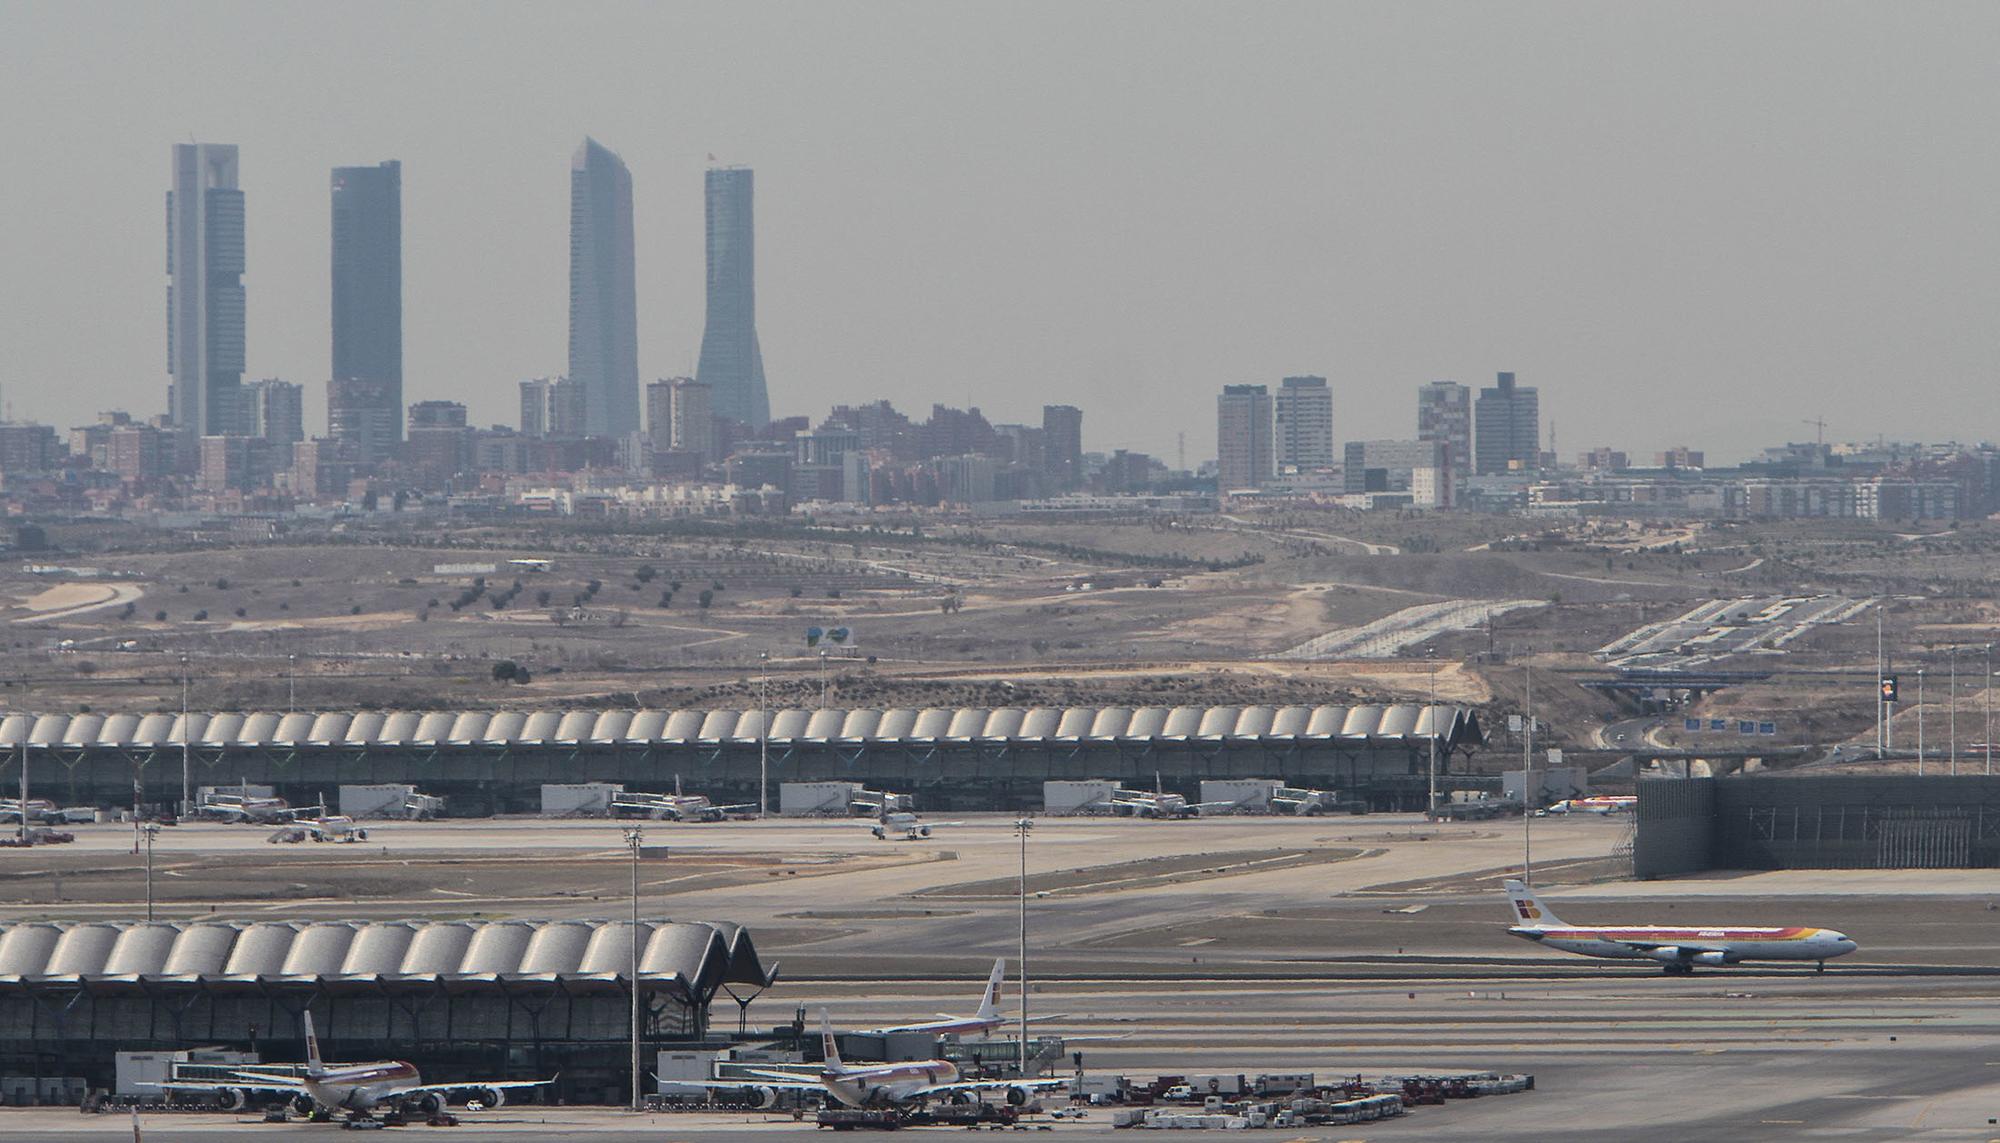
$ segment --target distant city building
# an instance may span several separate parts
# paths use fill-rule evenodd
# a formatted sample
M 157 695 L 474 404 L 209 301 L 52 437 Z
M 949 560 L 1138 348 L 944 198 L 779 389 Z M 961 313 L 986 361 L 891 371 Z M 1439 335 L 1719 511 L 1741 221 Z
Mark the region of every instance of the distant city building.
M 25 422 L 0 423 L 0 476 L 48 472 L 61 466 L 61 451 L 54 426 Z
M 1677 446 L 1666 451 L 1656 454 L 1656 467 L 1665 468 L 1675 468 L 1700 469 L 1705 468 L 1705 453 L 1701 450 L 1696 450 L 1683 446 Z
M 1045 405 L 1043 409 L 1044 452 L 1048 473 L 1056 488 L 1064 490 L 1079 487 L 1083 481 L 1082 458 L 1083 454 L 1082 411 L 1077 407 L 1069 405 Z
M 589 395 L 586 385 L 572 379 L 559 377 L 527 380 L 520 383 L 520 429 L 524 436 L 535 438 L 573 438 L 586 436 Z
M 331 438 L 316 438 L 294 445 L 291 473 L 291 487 L 294 495 L 310 500 L 344 497 L 358 474 L 353 445 L 349 442 Z
M 1538 390 L 1533 387 L 1518 387 L 1514 372 L 1500 372 L 1495 386 L 1482 388 L 1475 407 L 1475 471 L 1479 476 L 1534 471 L 1540 463 Z
M 525 380 L 519 383 L 519 429 L 523 436 L 539 439 L 549 436 L 549 391 L 552 381 L 547 378 Z
M 1296 376 L 1284 378 L 1276 395 L 1274 409 L 1276 466 L 1304 470 L 1327 467 L 1335 462 L 1331 391 L 1324 376 Z
M 119 424 L 110 430 L 104 467 L 127 483 L 138 483 L 161 478 L 168 471 L 161 430 L 153 425 L 139 424 Z
M 695 379 L 711 387 L 714 413 L 757 429 L 770 421 L 769 400 L 755 321 L 754 254 L 754 172 L 746 168 L 708 169 L 705 178 L 706 264 L 706 319 Z
M 245 358 L 245 293 L 242 280 L 245 264 L 244 200 L 238 185 L 238 149 L 235 145 L 190 143 L 173 145 L 172 189 L 168 194 L 168 362 L 172 383 L 169 408 L 175 426 L 195 436 L 244 432 L 239 397 Z
M 331 369 L 328 396 L 329 434 L 352 443 L 361 463 L 368 466 L 393 454 L 402 437 L 403 372 L 400 162 L 388 161 L 372 166 L 334 168 L 331 175 Z
M 1218 399 L 1218 489 L 1224 494 L 1258 488 L 1270 482 L 1275 475 L 1273 413 L 1272 401 L 1267 386 L 1259 384 L 1226 385 Z
M 1471 391 L 1467 386 L 1451 381 L 1436 381 L 1418 388 L 1418 440 L 1443 442 L 1448 446 L 1451 465 L 1456 476 L 1463 477 L 1471 474 L 1474 461 Z
M 1578 454 L 1578 467 L 1587 471 L 1617 473 L 1625 471 L 1629 466 L 1629 460 L 1626 453 L 1605 446 Z
M 247 419 L 244 429 L 247 434 L 264 440 L 270 445 L 272 469 L 290 468 L 293 445 L 304 439 L 303 422 L 303 391 L 300 385 L 277 379 L 263 379 L 244 384 L 241 394 L 242 406 Z
M 209 435 L 201 438 L 199 448 L 199 488 L 210 493 L 233 492 L 248 493 L 258 490 L 269 483 L 272 474 L 269 443 L 261 438 L 239 435 Z
M 432 400 L 410 405 L 408 439 L 404 454 L 404 467 L 412 484 L 423 490 L 440 490 L 448 487 L 455 477 L 473 470 L 473 432 L 468 426 L 468 414 L 465 405 L 454 401 Z
M 1416 492 L 1420 473 L 1430 500 L 1420 506 L 1449 507 L 1453 503 L 1449 446 L 1443 441 L 1399 440 L 1346 441 L 1342 468 L 1343 490 L 1349 494 L 1376 492 Z
M 583 435 L 614 437 L 640 429 L 632 188 L 631 175 L 620 157 L 588 137 L 573 155 L 571 181 L 569 376 L 585 392 Z
M 109 469 L 108 448 L 111 433 L 117 428 L 133 423 L 130 414 L 123 411 L 105 411 L 99 413 L 97 421 L 90 425 L 73 427 L 69 435 L 69 450 L 71 454 L 87 459 L 92 468 Z
M 706 383 L 682 378 L 674 381 L 670 397 L 671 450 L 700 457 L 705 461 L 719 459 L 712 391 Z M 787 486 L 781 483 L 776 486 L 781 488 Z
M 672 408 L 673 388 L 677 381 L 684 379 L 669 378 L 655 380 L 647 383 L 645 395 L 647 430 L 652 449 L 657 453 L 672 450 Z

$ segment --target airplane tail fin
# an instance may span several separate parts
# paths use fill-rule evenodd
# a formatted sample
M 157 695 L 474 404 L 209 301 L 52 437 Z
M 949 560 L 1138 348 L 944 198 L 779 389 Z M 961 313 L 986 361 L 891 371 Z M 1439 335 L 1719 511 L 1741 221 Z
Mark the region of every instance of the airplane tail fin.
M 303 1013 L 303 1020 L 308 1070 L 308 1076 L 318 1076 L 323 1074 L 325 1070 L 312 1015 L 309 1010 Z
M 976 1014 L 978 1019 L 986 1020 L 997 1019 L 1000 1014 L 997 1004 L 998 994 L 1003 981 L 1005 968 L 1005 958 L 996 958 Z
M 832 1030 L 828 1011 L 822 1008 L 821 1033 L 825 1069 L 830 1072 L 840 1072 L 844 1066 L 839 1054 L 836 1038 Z
M 1528 928 L 1540 928 L 1563 925 L 1561 921 L 1536 895 L 1529 887 L 1519 880 L 1509 879 L 1505 884 L 1518 924 Z

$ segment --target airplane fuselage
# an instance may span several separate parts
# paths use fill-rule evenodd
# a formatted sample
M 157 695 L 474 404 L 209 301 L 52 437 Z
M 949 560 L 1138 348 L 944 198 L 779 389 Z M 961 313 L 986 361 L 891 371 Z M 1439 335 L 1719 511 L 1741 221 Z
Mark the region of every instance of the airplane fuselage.
M 1835 930 L 1806 927 L 1766 928 L 1742 927 L 1697 928 L 1650 926 L 1602 927 L 1562 926 L 1516 926 L 1507 930 L 1514 935 L 1563 951 L 1587 956 L 1678 963 L 1726 964 L 1741 961 L 1824 961 L 1855 951 L 1855 942 Z
M 904 1103 L 925 1089 L 956 1082 L 959 1076 L 957 1068 L 949 1061 L 931 1060 L 899 1063 L 823 1073 L 820 1079 L 830 1096 L 844 1105 L 856 1108 Z
M 919 1033 L 934 1036 L 950 1034 L 961 1038 L 988 1035 L 1004 1022 L 1000 1019 L 963 1018 L 942 1020 L 874 1030 L 860 1034 L 869 1035 L 914 1034 Z

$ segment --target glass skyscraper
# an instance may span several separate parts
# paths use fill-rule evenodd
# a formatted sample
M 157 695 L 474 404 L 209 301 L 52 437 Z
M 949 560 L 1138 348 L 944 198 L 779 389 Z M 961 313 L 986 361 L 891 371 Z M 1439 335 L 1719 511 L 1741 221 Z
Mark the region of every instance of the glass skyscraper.
M 706 171 L 706 319 L 696 379 L 712 391 L 714 413 L 760 429 L 770 421 L 769 401 L 755 322 L 753 201 L 754 172 L 746 168 L 725 168 Z
M 169 405 L 172 424 L 195 436 L 247 433 L 241 390 L 245 358 L 245 239 L 243 194 L 238 187 L 238 150 L 235 145 L 190 143 L 173 145 L 172 188 L 167 194 L 168 366 L 172 381 Z
M 573 155 L 571 181 L 569 379 L 583 387 L 587 436 L 620 436 L 641 430 L 636 337 L 636 308 L 632 184 L 628 168 L 616 154 L 588 137 Z
M 329 435 L 354 444 L 356 461 L 371 465 L 387 456 L 403 436 L 403 393 L 400 162 L 390 161 L 371 167 L 334 167 L 331 177 L 331 302 L 332 366 L 328 396 Z

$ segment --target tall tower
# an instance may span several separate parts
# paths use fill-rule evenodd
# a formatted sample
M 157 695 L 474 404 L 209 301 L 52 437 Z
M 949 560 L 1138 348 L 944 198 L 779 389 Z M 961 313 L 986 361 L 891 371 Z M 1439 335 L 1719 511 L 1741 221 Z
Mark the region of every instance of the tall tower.
M 586 435 L 620 436 L 640 429 L 632 191 L 631 175 L 620 157 L 588 137 L 573 155 L 571 177 L 569 377 L 585 394 Z
M 1066 405 L 1045 405 L 1043 411 L 1044 457 L 1045 469 L 1058 488 L 1067 490 L 1080 486 L 1083 479 L 1082 412 L 1078 407 Z
M 711 388 L 714 413 L 761 430 L 770 420 L 769 402 L 755 319 L 753 197 L 755 172 L 746 168 L 725 168 L 706 171 L 706 319 L 696 378 Z
M 1334 462 L 1333 412 L 1330 388 L 1325 378 L 1317 376 L 1296 376 L 1283 378 L 1274 403 L 1276 449 L 1275 462 L 1279 467 L 1292 466 L 1302 471 L 1331 466 Z
M 331 304 L 332 364 L 328 395 L 329 435 L 352 444 L 356 461 L 369 467 L 392 453 L 403 435 L 402 314 L 400 162 L 388 161 L 372 167 L 334 167 L 331 176 Z
M 1437 381 L 1418 387 L 1417 440 L 1442 442 L 1449 448 L 1449 463 L 1454 474 L 1461 478 L 1471 474 L 1473 463 L 1473 421 L 1470 388 L 1452 381 Z
M 235 145 L 190 143 L 172 146 L 172 188 L 167 195 L 168 366 L 172 381 L 169 404 L 171 424 L 194 437 L 246 432 L 240 394 L 245 358 L 245 293 L 242 280 L 245 264 L 244 201 L 238 185 L 238 150 Z
M 1538 389 L 1518 386 L 1514 372 L 1499 372 L 1495 386 L 1481 388 L 1475 407 L 1476 441 L 1475 468 L 1478 475 L 1532 472 L 1538 468 L 1540 459 Z
M 1275 474 L 1273 450 L 1274 437 L 1272 400 L 1266 385 L 1225 385 L 1218 399 L 1218 489 L 1221 494 L 1256 488 L 1271 482 Z

